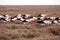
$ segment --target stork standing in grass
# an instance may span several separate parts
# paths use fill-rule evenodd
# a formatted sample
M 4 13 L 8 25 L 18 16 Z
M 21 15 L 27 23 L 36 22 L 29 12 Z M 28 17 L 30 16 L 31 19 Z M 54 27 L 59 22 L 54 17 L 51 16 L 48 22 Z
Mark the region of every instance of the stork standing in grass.
M 46 18 L 46 14 L 39 14 L 37 17 L 38 19 L 43 20 Z
M 24 14 L 23 13 L 22 18 L 26 19 L 30 17 L 32 15 L 28 14 Z
M 60 17 L 56 17 L 55 20 L 52 21 L 53 24 L 58 24 L 59 26 L 60 22 Z
M 52 21 L 50 20 L 39 20 L 36 22 L 44 25 L 45 24 L 51 25 L 52 23 Z
M 17 20 L 17 16 L 13 16 L 13 18 L 12 16 L 10 21 L 13 22 Z
M 19 14 L 16 16 L 19 21 L 22 17 L 22 14 Z
M 49 20 L 55 20 L 56 17 L 47 17 L 44 19 Z
M 25 21 L 21 21 L 25 24 L 28 23 L 30 23 L 37 20 L 37 18 L 35 17 L 31 17 L 33 16 L 29 17 L 30 18 L 23 20 Z
M 52 24 L 52 21 L 51 21 L 49 16 L 47 19 L 45 14 L 41 14 L 39 15 L 38 16 L 37 23 L 38 23 L 42 24 L 40 23 L 44 24 L 48 24 L 48 25 Z
M 12 16 L 8 15 L 2 15 L 1 20 L 1 21 L 6 22 L 10 22 L 10 17 Z
M 50 20 L 44 20 L 43 22 L 48 25 L 51 25 L 52 23 L 52 21 Z

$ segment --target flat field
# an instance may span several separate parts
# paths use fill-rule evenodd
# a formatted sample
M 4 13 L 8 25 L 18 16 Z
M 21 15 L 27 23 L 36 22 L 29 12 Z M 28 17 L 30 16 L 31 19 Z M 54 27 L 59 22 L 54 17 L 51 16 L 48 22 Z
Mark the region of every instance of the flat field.
M 9 22 L 6 23 L 0 22 L 0 40 L 60 40 L 60 25 L 41 25 L 35 22 L 30 23 L 26 24 L 21 24 L 16 22 L 12 23 L 7 23 Z M 0 14 L 8 14 L 12 16 L 22 13 L 20 14 L 27 14 L 25 13 L 30 14 L 32 14 L 30 15 L 36 16 L 41 13 L 46 14 L 48 16 L 54 16 L 59 17 L 60 15 L 60 6 L 56 5 L 56 6 L 51 5 L 53 6 L 46 6 L 48 5 L 42 6 L 43 5 L 39 6 L 31 6 L 33 5 L 29 6 L 25 5 L 27 6 L 18 6 L 20 5 L 16 6 L 9 6 L 5 5 L 7 6 L 1 6 L 0 4 Z

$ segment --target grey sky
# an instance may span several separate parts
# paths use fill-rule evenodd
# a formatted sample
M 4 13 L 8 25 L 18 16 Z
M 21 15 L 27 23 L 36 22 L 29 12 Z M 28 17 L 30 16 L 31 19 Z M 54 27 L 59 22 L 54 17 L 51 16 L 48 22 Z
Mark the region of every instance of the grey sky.
M 0 0 L 0 5 L 60 5 L 60 0 Z

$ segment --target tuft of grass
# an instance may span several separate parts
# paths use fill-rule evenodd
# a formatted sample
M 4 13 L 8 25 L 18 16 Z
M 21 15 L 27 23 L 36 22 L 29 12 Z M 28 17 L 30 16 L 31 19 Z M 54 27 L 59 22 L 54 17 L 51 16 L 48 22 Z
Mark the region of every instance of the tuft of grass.
M 46 26 L 44 25 L 42 25 L 37 23 L 35 24 L 36 28 L 42 28 Z
M 14 25 L 11 25 L 6 28 L 10 29 L 18 29 L 18 26 Z
M 12 24 L 11 29 L 17 29 L 17 26 L 13 25 Z
M 33 34 L 29 34 L 25 35 L 21 35 L 25 38 L 34 38 L 36 36 Z
M 56 31 L 56 29 L 51 28 L 50 31 L 53 35 L 58 36 L 60 35 L 58 31 Z
M 19 35 L 17 34 L 8 34 L 8 37 L 11 37 L 11 39 L 15 39 L 19 38 Z
M 11 39 L 5 36 L 0 36 L 0 40 L 9 40 Z

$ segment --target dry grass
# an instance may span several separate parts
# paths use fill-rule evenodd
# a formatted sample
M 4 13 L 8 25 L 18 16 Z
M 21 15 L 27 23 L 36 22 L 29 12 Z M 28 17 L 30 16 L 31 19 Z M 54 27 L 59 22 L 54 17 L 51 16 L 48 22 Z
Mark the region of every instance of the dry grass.
M 11 23 L 6 23 L 0 22 L 0 40 L 60 40 L 60 25 L 41 25 L 35 22 L 26 24 L 22 24 L 17 22 Z M 56 16 L 56 17 L 60 16 L 60 6 L 0 6 L 0 14 L 8 14 L 12 16 L 16 15 L 17 14 L 22 13 L 23 14 L 28 13 L 34 16 L 38 15 L 39 13 L 43 13 L 48 15 L 49 16 Z

